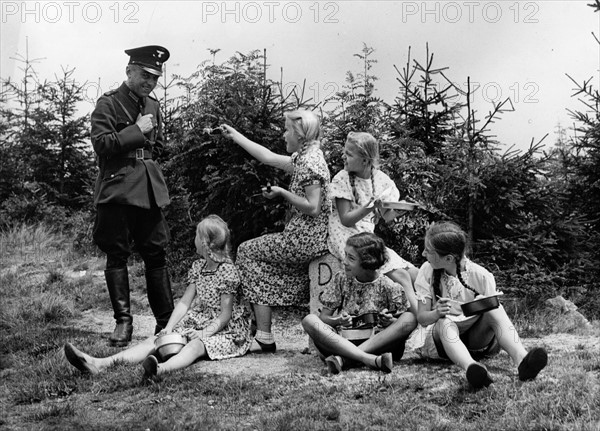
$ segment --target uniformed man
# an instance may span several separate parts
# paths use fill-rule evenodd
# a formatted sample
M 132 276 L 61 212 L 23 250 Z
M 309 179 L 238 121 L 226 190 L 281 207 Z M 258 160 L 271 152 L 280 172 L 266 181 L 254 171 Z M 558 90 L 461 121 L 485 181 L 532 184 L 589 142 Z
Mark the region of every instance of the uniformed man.
M 105 277 L 117 325 L 109 339 L 112 345 L 125 346 L 130 342 L 133 331 L 127 263 L 134 243 L 145 264 L 145 274 L 149 304 L 156 320 L 155 334 L 165 327 L 173 310 L 173 300 L 169 274 L 166 265 L 166 248 L 169 238 L 169 231 L 162 210 L 170 201 L 166 184 L 160 168 L 154 159 L 163 151 L 162 119 L 157 100 L 149 96 L 162 73 L 162 66 L 170 56 L 169 51 L 161 46 L 147 46 L 124 51 L 131 57 L 126 69 L 127 80 L 117 89 L 106 93 L 99 99 L 91 116 L 91 140 L 98 159 L 99 171 L 95 186 L 94 201 L 97 211 L 93 235 L 95 243 L 107 254 Z

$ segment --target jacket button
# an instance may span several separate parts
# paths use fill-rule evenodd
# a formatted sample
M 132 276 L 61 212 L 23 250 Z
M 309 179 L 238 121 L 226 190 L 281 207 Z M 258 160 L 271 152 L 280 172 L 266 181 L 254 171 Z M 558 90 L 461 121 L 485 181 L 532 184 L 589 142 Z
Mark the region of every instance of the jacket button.
M 115 175 L 113 174 L 111 174 L 111 178 L 114 178 Z

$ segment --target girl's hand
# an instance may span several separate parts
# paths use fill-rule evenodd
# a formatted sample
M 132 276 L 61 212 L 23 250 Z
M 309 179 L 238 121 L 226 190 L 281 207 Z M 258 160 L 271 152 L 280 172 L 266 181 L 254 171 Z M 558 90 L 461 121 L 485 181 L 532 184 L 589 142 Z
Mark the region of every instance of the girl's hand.
M 379 312 L 379 322 L 383 327 L 387 327 L 397 320 L 396 319 L 392 314 L 391 314 L 387 308 L 386 308 Z
M 343 311 L 337 319 L 338 325 L 341 326 L 351 326 L 352 324 L 352 316 L 350 316 L 347 312 Z
M 442 318 L 449 314 L 451 310 L 451 303 L 450 305 L 451 300 L 448 298 L 439 298 L 437 302 L 436 301 L 435 309 L 440 318 Z
M 273 199 L 278 196 L 282 196 L 282 191 L 285 190 L 280 187 L 276 186 L 271 186 L 269 192 L 267 187 L 263 187 L 262 190 L 261 188 L 263 196 L 269 199 Z
M 189 339 L 192 340 L 197 339 L 201 339 L 202 332 L 201 330 L 199 331 L 190 331 L 190 333 L 188 335 Z
M 222 134 L 223 136 L 229 139 L 235 140 L 236 136 L 240 135 L 240 133 L 232 127 L 228 125 L 224 124 L 223 124 L 219 127 L 221 128 L 223 133 Z

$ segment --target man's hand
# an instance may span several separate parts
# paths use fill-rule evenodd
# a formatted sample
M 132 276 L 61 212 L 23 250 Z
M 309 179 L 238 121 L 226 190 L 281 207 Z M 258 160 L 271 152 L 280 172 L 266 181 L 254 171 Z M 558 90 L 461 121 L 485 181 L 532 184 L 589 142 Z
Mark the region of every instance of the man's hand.
M 143 134 L 145 134 L 151 131 L 155 126 L 155 122 L 152 114 L 147 114 L 143 116 L 140 113 L 136 121 L 136 124 L 140 129 Z

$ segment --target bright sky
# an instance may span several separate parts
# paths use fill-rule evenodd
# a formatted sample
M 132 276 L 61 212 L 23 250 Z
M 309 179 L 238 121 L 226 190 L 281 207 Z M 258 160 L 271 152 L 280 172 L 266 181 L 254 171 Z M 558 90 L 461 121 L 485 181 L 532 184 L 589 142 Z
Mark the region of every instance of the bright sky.
M 270 79 L 279 80 L 282 67 L 284 83 L 289 86 L 306 80 L 307 94 L 319 102 L 341 88 L 347 71 L 359 72 L 363 64 L 353 54 L 360 52 L 364 43 L 376 50 L 373 56 L 378 62 L 370 72 L 380 78 L 376 85 L 378 95 L 390 104 L 398 93 L 394 64 L 400 69 L 406 64 L 409 45 L 414 59 L 424 63 L 426 42 L 434 56 L 434 67 L 449 67 L 445 75 L 465 89 L 467 77 L 480 85 L 473 98 L 481 119 L 492 107 L 492 102 L 511 97 L 515 109 L 492 126 L 492 131 L 503 144 L 526 148 L 532 139 L 539 140 L 547 133 L 546 144 L 555 143 L 557 123 L 566 128 L 573 124 L 565 108 L 580 109 L 584 106 L 571 97 L 573 86 L 566 73 L 581 82 L 590 78 L 597 90 L 600 76 L 600 47 L 592 35 L 600 36 L 600 13 L 585 5 L 593 1 L 466 1 L 243 1 L 106 1 L 0 1 L 1 49 L 0 77 L 22 77 L 19 63 L 12 60 L 19 54 L 25 57 L 27 40 L 30 59 L 42 59 L 34 65 L 40 77 L 51 80 L 63 67 L 76 68 L 75 79 L 88 83 L 88 103 L 84 113 L 90 111 L 98 95 L 120 84 L 125 77 L 126 49 L 151 44 L 163 45 L 169 49 L 172 58 L 167 62 L 167 74 L 190 75 L 199 63 L 212 57 L 207 49 L 221 49 L 215 61 L 224 61 L 235 53 L 267 49 Z

